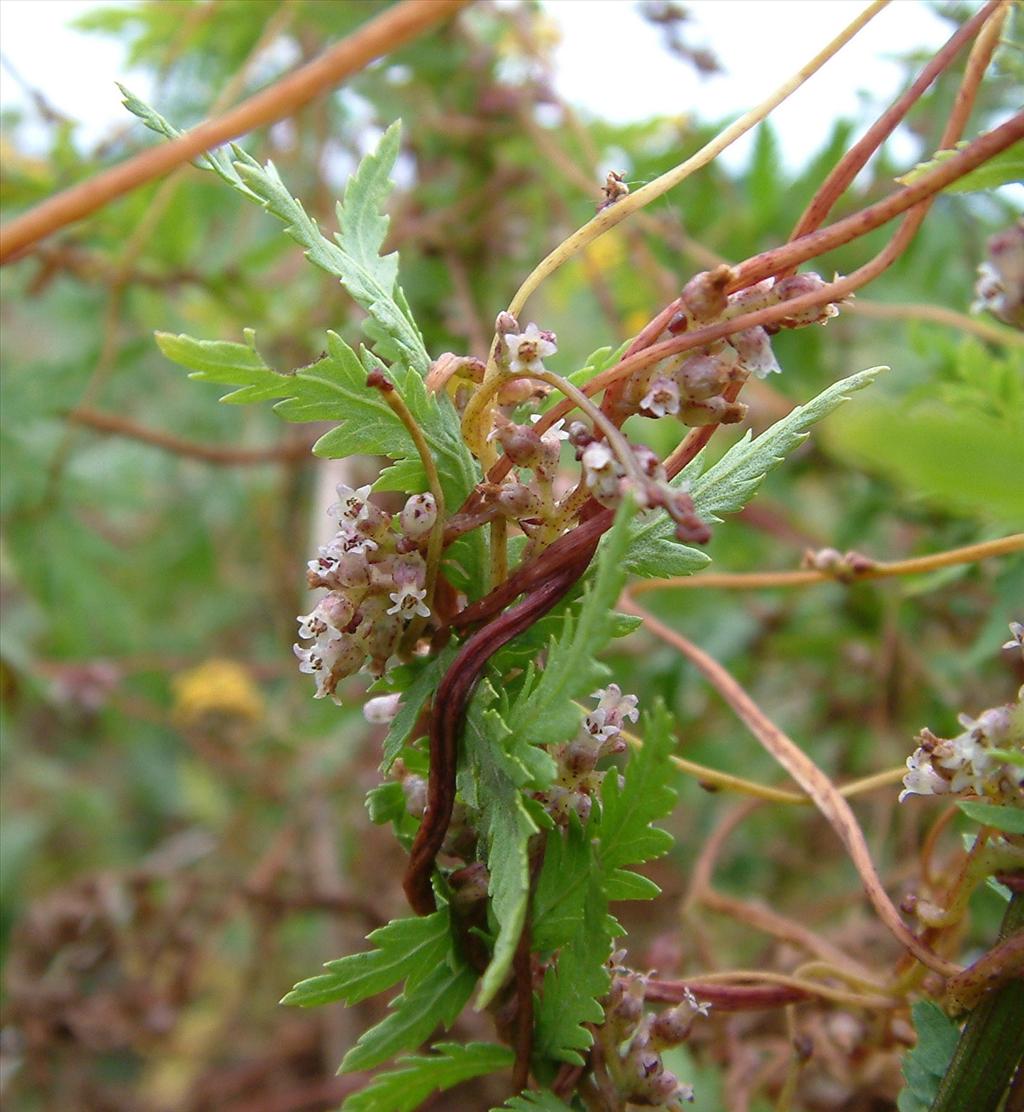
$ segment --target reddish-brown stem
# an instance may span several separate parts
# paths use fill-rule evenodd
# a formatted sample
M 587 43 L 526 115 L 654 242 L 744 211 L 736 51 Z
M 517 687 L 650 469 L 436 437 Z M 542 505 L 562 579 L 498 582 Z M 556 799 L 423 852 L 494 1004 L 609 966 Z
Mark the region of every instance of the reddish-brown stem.
M 446 836 L 455 799 L 458 744 L 467 705 L 477 681 L 491 656 L 556 605 L 572 587 L 585 570 L 596 547 L 596 543 L 581 553 L 579 558 L 551 577 L 516 606 L 504 613 L 468 639 L 443 677 L 434 696 L 430 715 L 429 736 L 430 761 L 426 810 L 412 846 L 402 886 L 412 909 L 422 915 L 429 914 L 437 908 L 431 881 L 435 861 Z
M 794 228 L 789 241 L 795 241 L 819 227 L 836 202 L 877 149 L 891 134 L 912 107 L 936 79 L 950 64 L 964 44 L 975 35 L 978 29 L 1004 0 L 991 0 L 985 6 L 960 27 L 928 63 L 908 89 L 885 111 L 864 135 L 843 157 L 836 165 L 819 188 Z
M 266 124 L 286 118 L 308 102 L 332 88 L 355 72 L 455 14 L 469 0 L 407 0 L 379 14 L 313 61 L 277 81 L 219 117 L 203 123 L 173 141 L 146 150 L 124 162 L 46 200 L 0 229 L 0 265 L 49 234 L 99 209 L 117 197 L 163 175 L 200 154 Z
M 687 990 L 700 1000 L 711 1003 L 715 1010 L 725 1012 L 753 1011 L 781 1007 L 812 998 L 809 992 L 794 986 L 769 984 L 759 985 L 735 985 L 695 981 L 676 981 L 648 980 L 645 985 L 645 999 L 652 1002 L 679 1003 L 686 999 Z
M 172 434 L 140 425 L 128 419 L 87 407 L 79 407 L 65 414 L 69 422 L 103 433 L 120 436 L 148 444 L 179 456 L 221 466 L 244 466 L 264 463 L 287 462 L 308 458 L 313 441 L 308 439 L 265 448 L 237 448 L 208 445 L 178 437 Z

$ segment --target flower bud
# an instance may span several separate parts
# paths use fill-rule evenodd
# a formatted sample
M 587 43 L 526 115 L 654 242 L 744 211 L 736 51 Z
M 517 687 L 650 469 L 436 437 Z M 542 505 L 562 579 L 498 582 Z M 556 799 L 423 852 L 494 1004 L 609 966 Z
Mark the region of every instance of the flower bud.
M 689 358 L 679 367 L 675 374 L 681 394 L 690 399 L 697 400 L 704 400 L 722 392 L 730 378 L 730 367 L 721 359 L 706 355 L 697 355 Z
M 400 515 L 400 526 L 403 532 L 410 537 L 417 538 L 426 536 L 432 530 L 437 518 L 437 506 L 433 495 L 429 492 L 412 495 L 407 501 Z

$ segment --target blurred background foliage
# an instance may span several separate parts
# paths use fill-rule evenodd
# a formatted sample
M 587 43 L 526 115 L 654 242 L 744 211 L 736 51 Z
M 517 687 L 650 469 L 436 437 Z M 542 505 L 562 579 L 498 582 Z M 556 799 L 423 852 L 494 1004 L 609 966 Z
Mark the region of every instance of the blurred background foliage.
M 333 481 L 373 476 L 379 460 L 332 466 L 305 453 L 310 429 L 284 427 L 271 412 L 225 407 L 163 360 L 151 338 L 155 329 L 233 340 L 252 326 L 273 366 L 287 370 L 316 359 L 328 328 L 355 339 L 354 306 L 265 216 L 189 167 L 65 230 L 4 271 L 2 470 L 3 907 L 0 934 L 5 969 L 2 1079 L 14 1108 L 286 1112 L 335 1107 L 346 1086 L 334 1067 L 380 1004 L 303 1015 L 275 1007 L 282 992 L 401 909 L 400 854 L 388 832 L 369 827 L 362 796 L 376 781 L 378 731 L 361 720 L 362 681 L 349 683 L 345 710 L 313 701 L 291 658 L 295 614 L 309 610 L 302 568 L 322 531 Z M 348 173 L 393 118 L 406 123 L 389 243 L 402 252 L 402 283 L 432 352 L 485 353 L 493 318 L 537 259 L 590 215 L 609 168 L 646 182 L 700 147 L 724 121 L 693 114 L 619 126 L 578 114 L 552 91 L 550 27 L 538 6 L 480 4 L 244 145 L 276 164 L 291 191 L 326 228 Z M 881 362 L 894 369 L 822 428 L 767 484 L 752 508 L 719 527 L 709 549 L 718 571 L 794 568 L 806 548 L 830 545 L 892 560 L 998 536 L 1024 521 L 1024 365 L 1021 346 L 927 320 L 927 304 L 967 313 L 987 238 L 1019 215 L 1006 195 L 941 197 L 907 254 L 860 299 L 906 310 L 883 320 L 862 305 L 827 326 L 777 337 L 783 375 L 749 391 L 755 432 L 839 377 Z M 745 593 L 707 590 L 658 593 L 656 611 L 724 663 L 831 775 L 851 778 L 902 763 L 920 726 L 954 730 L 955 715 L 1009 700 L 1023 676 L 997 648 L 1024 598 L 1023 562 L 1009 558 L 908 580 Z M 627 338 L 715 255 L 735 261 L 782 241 L 854 130 L 840 119 L 807 167 L 787 173 L 770 122 L 740 172 L 713 165 L 556 275 L 529 314 L 559 335 L 558 370 L 571 371 L 595 348 Z M 82 26 L 130 44 L 132 62 L 154 73 L 157 109 L 184 127 L 316 55 L 384 6 L 377 2 L 144 1 L 88 14 Z M 857 954 L 892 949 L 862 903 L 854 874 L 823 823 L 805 808 L 762 807 L 731 839 L 715 878 L 723 892 L 767 901 Z M 785 947 L 706 910 L 680 924 L 678 903 L 699 847 L 733 802 L 682 781 L 675 854 L 652 871 L 666 895 L 630 926 L 630 948 L 666 973 L 786 962 Z M 780 774 L 689 668 L 642 632 L 617 645 L 615 680 L 646 702 L 661 694 L 678 716 L 681 753 L 694 760 L 773 784 Z M 94 150 L 83 150 L 71 121 L 43 112 L 50 146 L 42 156 L 18 151 L 14 118 L 6 123 L 0 200 L 5 218 L 153 142 L 132 118 Z M 807 1108 L 892 1108 L 899 1048 L 864 1024 L 837 1034 L 822 1008 L 820 1040 L 853 1040 L 877 1067 L 844 1084 L 827 1057 L 808 1068 Z M 894 892 L 913 881 L 921 833 L 940 813 L 930 800 L 895 808 L 895 788 L 857 804 L 873 850 Z M 722 1018 L 731 1035 L 691 1046 L 701 1107 L 752 1107 L 735 1041 L 779 1036 L 780 1016 Z M 935 145 L 956 83 L 951 72 L 915 108 L 910 123 L 925 156 Z M 838 216 L 884 195 L 904 169 L 883 152 L 838 206 Z M 990 78 L 972 125 L 974 134 L 1014 103 L 1010 67 Z M 886 229 L 819 261 L 820 273 L 849 272 L 885 242 Z M 972 928 L 980 945 L 993 938 L 999 899 L 980 892 Z M 269 449 L 270 463 L 198 458 L 212 453 Z M 480 1085 L 432 1107 L 485 1107 Z M 679 429 L 637 427 L 663 453 Z M 480 1016 L 467 1016 L 456 1034 L 489 1038 Z

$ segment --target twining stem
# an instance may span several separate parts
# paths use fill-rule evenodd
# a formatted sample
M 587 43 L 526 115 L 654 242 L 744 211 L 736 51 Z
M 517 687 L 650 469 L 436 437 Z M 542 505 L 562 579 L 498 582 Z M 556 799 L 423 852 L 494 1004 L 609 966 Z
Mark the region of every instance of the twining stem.
M 848 804 L 829 779 L 800 748 L 766 716 L 741 686 L 725 669 L 686 638 L 626 599 L 623 609 L 642 618 L 651 632 L 677 649 L 701 671 L 766 749 L 808 794 L 842 841 L 861 878 L 866 893 L 880 918 L 889 930 L 923 965 L 947 977 L 960 971 L 959 967 L 934 953 L 909 930 L 885 890 L 877 874 L 861 829 Z
M 887 0 L 875 0 L 819 53 L 797 71 L 760 104 L 746 113 L 692 156 L 645 186 L 608 206 L 554 249 L 529 275 L 511 301 L 508 310 L 513 316 L 518 316 L 529 297 L 547 277 L 574 255 L 634 212 L 644 207 L 714 160 L 721 152 L 765 118 L 839 51 L 876 15 L 886 6 Z
M 632 214 L 658 198 L 698 170 L 711 163 L 721 152 L 765 118 L 839 51 L 887 4 L 889 0 L 875 0 L 821 51 L 780 86 L 763 102 L 745 114 L 692 156 L 634 193 L 626 196 L 599 211 L 589 222 L 572 234 L 539 263 L 523 283 L 509 304 L 508 311 L 513 317 L 518 317 L 530 296 L 546 278 L 577 253 Z M 478 399 L 479 392 L 471 400 L 464 415 L 463 426 L 467 441 L 486 467 L 490 465 L 484 446 L 489 428 L 487 417 L 488 398 Z M 495 356 L 500 339 L 496 336 L 488 360 L 483 386 L 489 388 L 500 373 Z
M 629 591 L 634 595 L 654 590 L 706 588 L 745 590 L 794 587 L 825 582 L 851 582 L 920 574 L 951 566 L 967 564 L 1024 550 L 1024 532 L 1005 537 L 906 560 L 859 565 L 832 570 L 805 569 L 791 571 L 740 573 L 711 573 L 688 577 L 670 577 L 658 580 L 644 580 L 630 586 Z
M 698 974 L 685 982 L 699 998 L 705 998 L 706 987 L 718 984 L 731 984 L 737 981 L 784 986 L 801 991 L 807 997 L 818 997 L 851 1006 L 877 1010 L 888 1010 L 898 1007 L 904 1002 L 899 998 L 878 994 L 856 993 L 826 985 L 807 977 L 802 977 L 763 970 L 731 970 L 720 972 Z M 832 971 L 831 975 L 839 976 L 838 971 Z
M 972 38 L 980 27 L 1004 0 L 992 0 L 960 27 L 926 65 L 912 84 L 876 121 L 834 167 L 817 191 L 798 221 L 789 239 L 796 240 L 818 227 L 831 209 L 872 155 L 904 118 L 908 112 L 941 73 L 946 69 L 965 42 Z
M 446 512 L 444 494 L 433 455 L 423 433 L 404 400 L 382 370 L 374 370 L 367 376 L 367 385 L 376 388 L 406 429 L 414 443 L 422 463 L 430 492 L 434 499 L 436 507 L 436 518 L 429 535 L 426 553 L 426 569 L 425 573 L 426 605 L 434 612 L 434 592 L 443 549 Z M 423 630 L 426 619 L 417 617 L 410 625 L 405 637 L 407 644 L 413 644 Z
M 679 770 L 698 779 L 702 785 L 730 791 L 765 801 L 799 805 L 808 805 L 813 802 L 807 794 L 769 786 L 703 765 L 672 754 L 669 759 Z M 838 788 L 841 795 L 848 798 L 900 782 L 906 771 L 902 765 L 897 768 L 885 770 L 850 782 Z M 643 747 L 642 738 L 623 728 L 621 734 L 628 744 L 638 749 Z M 627 596 L 635 592 L 635 586 L 628 589 Z M 577 704 L 583 712 L 586 708 L 581 704 Z
M 1024 978 L 1019 978 L 1003 985 L 986 996 L 970 1014 L 931 1108 L 929 1112 L 964 1112 L 969 1109 L 996 1109 L 1024 1055 Z M 1024 933 L 1024 892 L 1017 892 L 1012 897 L 1005 913 L 999 935 L 1000 943 Z
M 257 128 L 285 118 L 375 60 L 453 16 L 469 0 L 406 0 L 379 14 L 317 58 L 285 76 L 222 115 L 202 123 L 179 138 L 144 151 L 126 161 L 44 201 L 0 229 L 0 265 L 53 232 L 92 213 L 118 197 L 213 148 Z

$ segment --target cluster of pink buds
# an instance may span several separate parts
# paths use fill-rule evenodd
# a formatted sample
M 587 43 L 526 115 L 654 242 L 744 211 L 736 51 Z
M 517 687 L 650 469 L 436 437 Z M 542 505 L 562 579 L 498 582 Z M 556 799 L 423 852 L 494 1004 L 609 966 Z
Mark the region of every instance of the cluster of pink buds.
M 693 1088 L 664 1068 L 661 1052 L 686 1040 L 697 1017 L 707 1017 L 711 1005 L 699 1001 L 687 988 L 680 1004 L 656 1014 L 644 1012 L 646 977 L 622 965 L 626 953 L 619 951 L 611 957 L 612 980 L 609 992 L 603 1003 L 605 1017 L 603 1025 L 597 1030 L 610 1078 L 622 1097 L 632 1105 L 658 1108 L 671 1112 L 694 1100 Z
M 761 377 L 781 371 L 771 347 L 769 329 L 755 326 L 637 372 L 626 381 L 614 413 L 617 423 L 634 414 L 652 418 L 674 416 L 688 427 L 742 421 L 747 407 L 724 396 L 730 385 L 744 382 L 751 374 Z M 768 279 L 729 296 L 724 292 L 734 272 L 728 266 L 695 276 L 682 291 L 683 307 L 669 323 L 663 339 L 820 291 L 826 284 L 817 274 L 803 273 L 776 281 Z M 838 305 L 830 303 L 799 310 L 772 325 L 771 331 L 826 322 L 839 313 Z
M 426 566 L 420 551 L 437 518 L 436 506 L 430 493 L 410 496 L 397 520 L 369 500 L 370 486 L 353 489 L 343 484 L 338 486 L 339 501 L 327 511 L 338 521 L 338 532 L 308 565 L 307 581 L 310 588 L 328 588 L 311 613 L 298 617 L 300 637 L 313 641 L 309 646 L 294 645 L 300 671 L 315 676 L 317 699 L 329 696 L 337 702 L 336 688 L 339 682 L 365 664 L 372 675 L 383 675 L 411 619 L 430 617 L 425 588 Z
M 635 722 L 639 716 L 636 695 L 623 695 L 618 685 L 613 683 L 591 695 L 599 704 L 586 715 L 575 738 L 571 741 L 549 748 L 557 769 L 554 783 L 537 797 L 555 820 L 562 825 L 568 824 L 570 814 L 575 813 L 585 824 L 590 814 L 594 797 L 606 773 L 597 771 L 597 764 L 602 758 L 625 751 L 626 743 L 621 734 L 624 721 Z
M 906 762 L 908 770 L 903 779 L 904 788 L 899 797 L 901 803 L 908 795 L 973 795 L 994 803 L 1024 805 L 1024 769 L 1018 761 L 1024 756 L 1024 687 L 1016 703 L 986 710 L 975 719 L 965 715 L 958 716 L 963 731 L 954 738 L 944 740 L 925 728 L 917 737 L 918 746 Z

